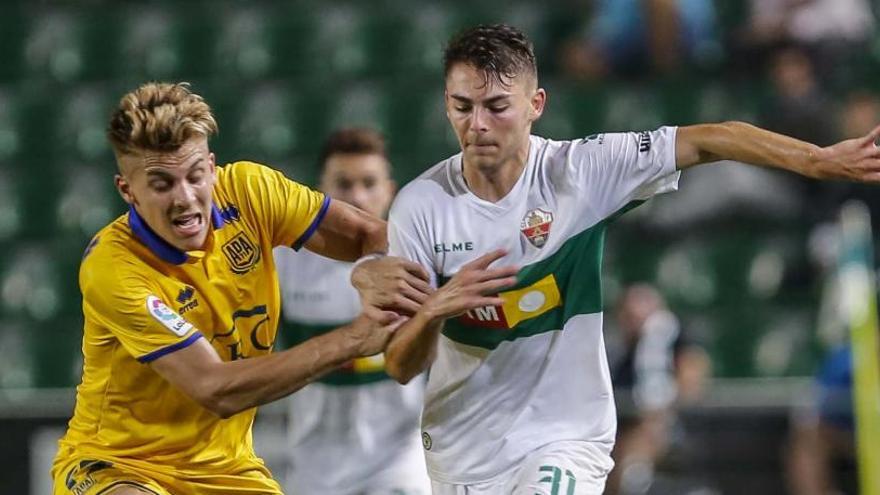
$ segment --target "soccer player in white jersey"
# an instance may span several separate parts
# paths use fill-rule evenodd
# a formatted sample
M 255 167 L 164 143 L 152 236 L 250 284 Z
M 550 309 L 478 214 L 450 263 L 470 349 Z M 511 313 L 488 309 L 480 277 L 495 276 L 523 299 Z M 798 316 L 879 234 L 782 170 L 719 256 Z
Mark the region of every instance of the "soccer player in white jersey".
M 416 380 L 401 386 L 384 372 L 384 356 L 380 355 L 355 359 L 303 389 L 288 400 L 288 431 L 291 467 L 285 488 L 287 492 L 298 494 L 355 495 L 430 495 L 430 488 L 419 433 L 419 420 L 423 397 L 423 380 Z M 349 281 L 353 263 L 336 261 L 305 251 L 296 252 L 279 248 L 274 251 L 282 292 L 282 326 L 278 341 L 289 347 L 363 318 L 358 294 Z M 337 130 L 326 140 L 320 159 L 321 172 L 320 189 L 331 197 L 353 205 L 379 218 L 385 217 L 397 187 L 391 177 L 384 139 L 377 131 L 363 127 Z
M 679 171 L 700 164 L 724 159 L 784 169 L 815 178 L 837 178 L 875 182 L 880 178 L 880 152 L 875 144 L 880 127 L 865 136 L 823 148 L 739 122 L 662 128 L 653 131 L 596 134 L 571 141 L 555 141 L 530 134 L 532 123 L 542 115 L 548 95 L 538 84 L 535 56 L 530 41 L 515 28 L 499 25 L 475 27 L 453 38 L 445 51 L 445 109 L 463 151 L 435 165 L 401 190 L 390 210 L 389 251 L 422 264 L 432 275 L 436 290 L 413 316 L 396 331 L 385 353 L 388 374 L 404 383 L 430 366 L 422 423 L 422 437 L 434 494 L 601 494 L 612 465 L 611 454 L 617 424 L 602 334 L 601 261 L 604 231 L 613 217 L 656 194 L 676 190 Z M 519 269 L 514 284 L 495 294 L 475 281 L 477 271 L 496 261 L 505 267 L 485 270 L 479 278 L 503 275 L 511 266 Z M 462 301 L 490 295 L 496 300 L 483 308 L 461 312 Z

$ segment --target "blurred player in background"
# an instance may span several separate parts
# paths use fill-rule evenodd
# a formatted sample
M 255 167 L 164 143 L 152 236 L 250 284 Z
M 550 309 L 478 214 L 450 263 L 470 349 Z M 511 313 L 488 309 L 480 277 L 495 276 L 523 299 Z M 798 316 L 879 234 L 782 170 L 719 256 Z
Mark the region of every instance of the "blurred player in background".
M 853 406 L 853 362 L 852 349 L 849 344 L 843 344 L 831 350 L 823 361 L 814 381 L 813 392 L 807 403 L 795 411 L 792 420 L 790 444 L 786 463 L 788 485 L 791 494 L 804 495 L 825 495 L 830 493 L 853 494 L 858 493 L 856 476 L 855 421 Z
M 110 121 L 108 133 L 117 161 L 116 187 L 131 209 L 97 233 L 88 247 L 79 272 L 85 318 L 83 379 L 77 390 L 76 408 L 52 468 L 55 495 L 138 494 L 183 495 L 280 494 L 282 490 L 253 450 L 251 429 L 257 406 L 284 397 L 349 360 L 382 352 L 400 316 L 374 307 L 374 319 L 360 316 L 348 325 L 272 355 L 281 299 L 271 250 L 278 245 L 302 248 L 348 262 L 386 249 L 385 221 L 285 178 L 282 174 L 259 164 L 241 161 L 217 168 L 207 140 L 218 130 L 209 106 L 185 84 L 148 83 L 123 96 Z M 418 307 L 427 292 L 418 267 L 390 257 L 365 261 L 356 268 L 370 284 L 359 287 L 368 302 L 406 312 Z
M 400 385 L 385 374 L 383 354 L 353 360 L 290 397 L 288 418 L 291 468 L 285 489 L 292 494 L 369 495 L 429 495 L 430 489 L 419 434 L 419 417 L 422 405 L 423 382 L 417 379 L 407 385 Z M 286 347 L 296 345 L 348 323 L 360 314 L 360 303 L 356 290 L 350 285 L 351 263 L 329 259 L 307 251 L 296 253 L 288 249 L 276 248 L 275 255 L 282 291 L 282 329 L 278 341 Z M 333 198 L 347 202 L 379 218 L 385 217 L 397 187 L 391 177 L 384 139 L 378 132 L 363 127 L 336 131 L 326 141 L 320 159 L 320 189 Z
M 421 432 L 434 494 L 601 494 L 613 464 L 611 457 L 616 427 L 616 415 L 602 333 L 601 263 L 605 228 L 616 216 L 656 194 L 676 190 L 680 170 L 704 163 L 725 159 L 788 170 L 812 177 L 880 181 L 880 152 L 874 143 L 880 128 L 863 137 L 824 148 L 738 122 L 663 128 L 653 131 L 596 134 L 572 141 L 554 141 L 531 135 L 531 125 L 542 115 L 548 94 L 538 84 L 537 67 L 531 42 L 514 27 L 498 25 L 474 27 L 453 38 L 445 50 L 445 98 L 447 115 L 463 152 L 438 163 L 402 189 L 392 206 L 389 221 L 389 251 L 422 264 L 436 289 L 413 317 L 396 330 L 385 353 L 388 373 L 403 383 L 430 367 Z
M 609 479 L 609 492 L 623 494 L 644 493 L 652 484 L 656 467 L 669 452 L 679 431 L 676 406 L 692 402 L 700 396 L 709 374 L 710 366 L 708 354 L 687 336 L 678 319 L 668 308 L 661 294 L 652 285 L 641 283 L 627 287 L 617 300 L 615 315 L 617 329 L 623 342 L 623 348 L 618 358 L 610 362 L 611 376 L 618 412 L 618 433 L 614 452 L 615 466 Z

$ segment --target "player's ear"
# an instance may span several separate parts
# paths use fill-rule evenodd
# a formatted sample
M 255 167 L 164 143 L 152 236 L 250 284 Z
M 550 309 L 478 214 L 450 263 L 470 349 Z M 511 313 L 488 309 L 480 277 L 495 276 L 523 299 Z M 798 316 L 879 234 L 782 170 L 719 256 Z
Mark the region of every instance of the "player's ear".
M 532 121 L 536 120 L 540 118 L 544 110 L 547 99 L 546 91 L 542 88 L 537 88 L 532 96 L 530 100 L 531 110 L 531 119 Z
M 124 201 L 129 205 L 134 204 L 135 200 L 132 194 L 130 185 L 124 177 L 120 174 L 116 174 L 114 178 L 114 182 L 117 190 Z

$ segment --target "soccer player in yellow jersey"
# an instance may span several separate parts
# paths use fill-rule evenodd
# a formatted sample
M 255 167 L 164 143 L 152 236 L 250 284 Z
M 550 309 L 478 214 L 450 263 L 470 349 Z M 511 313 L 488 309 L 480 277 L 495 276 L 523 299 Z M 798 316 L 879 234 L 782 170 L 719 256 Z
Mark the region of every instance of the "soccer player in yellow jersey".
M 256 406 L 283 397 L 351 359 L 381 352 L 401 319 L 396 313 L 379 309 L 391 307 L 413 313 L 429 292 L 424 270 L 398 258 L 372 258 L 386 249 L 385 222 L 305 187 L 264 166 L 242 161 L 217 168 L 207 140 L 218 128 L 208 105 L 185 84 L 149 83 L 123 96 L 107 131 L 117 160 L 116 187 L 131 209 L 97 233 L 86 250 L 80 272 L 85 322 L 83 343 L 84 365 L 74 413 L 53 466 L 54 495 L 141 494 L 182 495 L 281 494 L 281 489 L 252 448 L 251 428 Z M 368 310 L 350 324 L 280 353 L 271 354 L 279 316 L 279 290 L 272 253 L 273 246 L 305 248 L 339 260 L 359 260 L 352 277 Z

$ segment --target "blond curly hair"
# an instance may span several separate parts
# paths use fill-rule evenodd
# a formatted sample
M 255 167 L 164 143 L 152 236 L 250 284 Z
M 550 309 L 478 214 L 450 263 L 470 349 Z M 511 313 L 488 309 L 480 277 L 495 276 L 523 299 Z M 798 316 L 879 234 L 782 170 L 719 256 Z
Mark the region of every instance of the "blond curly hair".
M 210 107 L 202 97 L 192 92 L 188 82 L 172 83 L 149 82 L 123 96 L 111 117 L 107 133 L 108 138 L 117 156 L 139 153 L 147 150 L 164 152 L 177 150 L 180 146 L 193 137 L 202 136 L 207 138 L 218 132 L 218 127 Z

